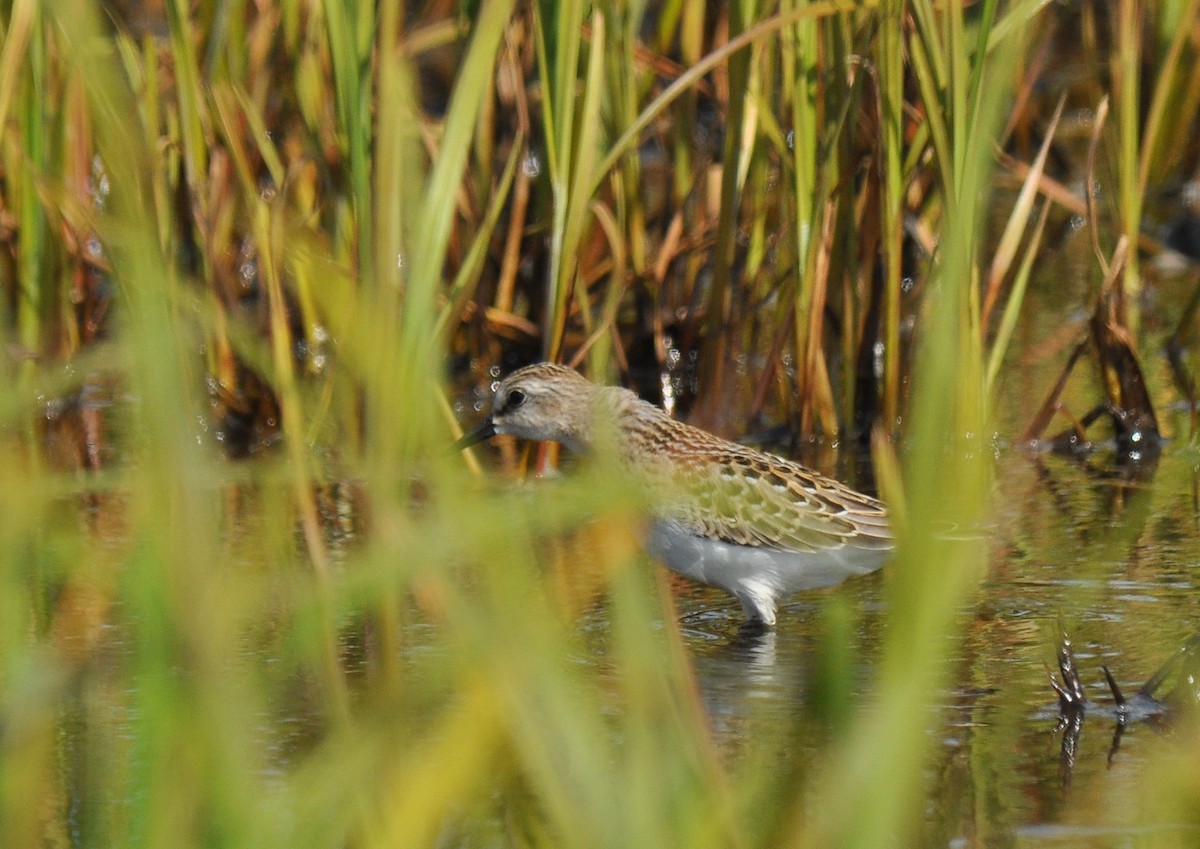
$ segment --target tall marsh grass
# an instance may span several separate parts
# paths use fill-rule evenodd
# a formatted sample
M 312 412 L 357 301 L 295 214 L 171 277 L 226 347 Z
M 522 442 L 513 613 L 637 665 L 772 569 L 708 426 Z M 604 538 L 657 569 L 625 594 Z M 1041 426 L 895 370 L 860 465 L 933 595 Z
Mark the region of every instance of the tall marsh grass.
M 987 552 L 980 526 L 991 484 L 991 399 L 1045 219 L 1026 237 L 1042 165 L 1010 220 L 1004 263 L 984 254 L 995 157 L 1030 51 L 1052 27 L 1041 2 L 699 3 L 361 3 L 308 0 L 148 4 L 149 28 L 113 20 L 87 0 L 0 3 L 0 201 L 3 366 L 0 377 L 0 821 L 6 846 L 923 846 L 928 729 L 958 611 L 971 600 Z M 672 352 L 696 353 L 679 391 L 696 395 L 693 419 L 730 432 L 772 407 L 806 433 L 873 435 L 879 487 L 894 506 L 901 550 L 887 577 L 887 632 L 869 692 L 859 699 L 833 663 L 829 699 L 849 707 L 814 740 L 806 716 L 778 729 L 779 741 L 803 741 L 787 764 L 761 747 L 733 755 L 717 746 L 665 593 L 628 532 L 639 496 L 601 467 L 514 493 L 489 490 L 448 447 L 456 427 L 447 379 L 536 356 L 584 363 L 599 380 L 631 372 L 634 347 L 649 343 L 649 362 L 676 376 Z M 1134 236 L 1149 181 L 1181 163 L 1187 142 L 1160 118 L 1171 103 L 1193 116 L 1199 100 L 1183 37 L 1165 36 L 1159 89 L 1132 70 L 1162 19 L 1122 1 L 1117 45 L 1119 221 Z M 1200 789 L 1182 762 L 1198 750 L 1191 738 L 1148 784 L 1166 789 L 1145 817 L 1181 816 Z M 79 410 L 82 454 L 47 459 L 48 413 L 63 398 Z M 603 662 L 577 618 L 604 597 Z M 850 653 L 835 611 L 829 617 L 831 658 Z M 1154 92 L 1150 126 L 1140 125 L 1136 80 Z M 916 271 L 905 251 L 914 242 L 934 251 Z M 933 518 L 969 530 L 952 540 L 935 534 Z

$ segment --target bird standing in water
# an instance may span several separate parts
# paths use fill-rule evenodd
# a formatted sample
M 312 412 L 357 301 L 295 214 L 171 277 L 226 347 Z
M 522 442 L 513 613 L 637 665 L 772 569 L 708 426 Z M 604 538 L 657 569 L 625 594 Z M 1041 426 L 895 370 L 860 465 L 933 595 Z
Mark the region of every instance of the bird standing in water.
M 797 591 L 835 585 L 847 578 L 877 570 L 895 547 L 885 506 L 879 501 L 799 464 L 734 443 L 674 419 L 625 388 L 596 385 L 568 367 L 543 363 L 522 368 L 502 380 L 496 388 L 491 414 L 456 444 L 461 449 L 500 434 L 532 440 L 558 442 L 574 452 L 587 453 L 598 445 L 611 446 L 624 469 L 660 492 L 645 544 L 647 552 L 670 569 L 694 581 L 720 588 L 737 598 L 750 624 L 773 627 L 779 600 Z

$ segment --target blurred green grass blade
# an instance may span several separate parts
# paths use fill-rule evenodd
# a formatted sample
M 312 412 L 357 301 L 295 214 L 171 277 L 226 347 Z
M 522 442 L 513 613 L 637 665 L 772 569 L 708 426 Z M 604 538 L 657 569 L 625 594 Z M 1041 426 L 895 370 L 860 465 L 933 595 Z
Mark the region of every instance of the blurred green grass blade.
M 745 92 L 750 80 L 750 51 L 736 51 L 729 54 L 726 71 L 730 95 L 727 107 L 726 128 L 722 141 L 719 194 L 716 210 L 717 218 L 712 263 L 712 284 L 706 293 L 705 324 L 711 342 L 701 349 L 700 377 L 709 386 L 709 394 L 705 396 L 710 407 L 699 411 L 700 419 L 716 420 L 716 406 L 726 403 L 725 384 L 726 367 L 730 360 L 729 351 L 733 344 L 733 312 L 741 301 L 741 280 L 733 274 L 742 202 L 739 180 L 745 154 L 743 140 L 748 128 Z M 750 26 L 753 5 L 734 4 L 729 9 L 729 35 L 733 41 Z
M 1059 100 L 1055 111 L 1047 127 L 1043 143 L 1031 166 L 995 249 L 986 287 L 981 322 L 985 330 L 989 325 L 989 318 L 998 295 L 1001 281 L 1007 275 L 1032 211 L 1051 146 L 1065 103 L 1065 96 Z
M 130 122 L 142 119 L 112 41 L 107 38 L 92 3 L 57 3 L 53 13 L 75 73 L 81 74 L 87 89 L 100 157 L 111 189 L 97 224 L 120 291 L 122 342 L 129 352 L 129 381 L 135 400 L 126 416 L 133 433 L 130 485 L 134 493 L 131 537 L 137 542 L 121 575 L 120 590 L 132 640 L 129 668 L 132 682 L 130 736 L 129 823 L 122 843 L 150 846 L 178 845 L 182 835 L 186 843 L 199 813 L 207 810 L 216 830 L 233 842 L 250 829 L 256 750 L 248 741 L 241 711 L 259 709 L 241 677 L 228 671 L 238 632 L 229 627 L 240 593 L 221 592 L 213 545 L 217 535 L 213 504 L 201 485 L 206 461 L 192 428 L 198 417 L 196 387 L 201 385 L 192 357 L 194 341 L 177 320 L 176 274 L 161 252 L 153 209 L 155 200 L 144 176 L 155 171 L 143 130 L 130 131 Z
M 547 134 L 555 151 L 557 166 L 552 172 L 552 179 L 561 185 L 569 179 L 574 170 L 576 119 L 575 102 L 578 83 L 579 64 L 582 53 L 582 35 L 583 23 L 590 13 L 595 15 L 593 4 L 589 2 L 539 3 L 539 13 L 550 17 L 553 25 L 549 31 L 554 37 L 546 46 L 550 49 L 548 71 L 552 74 L 549 92 L 554 99 L 551 103 L 553 134 Z
M 973 13 L 973 21 L 972 25 L 975 29 L 975 46 L 972 54 L 973 60 L 969 76 L 967 97 L 969 102 L 977 106 L 982 102 L 981 89 L 987 80 L 985 72 L 990 70 L 991 66 L 986 60 L 991 34 L 996 20 L 998 0 L 985 0 L 982 9 Z
M 591 20 L 591 46 L 589 51 L 582 99 L 577 116 L 573 116 L 578 122 L 578 138 L 571 156 L 574 166 L 568 181 L 561 186 L 562 192 L 557 201 L 565 205 L 561 234 L 557 237 L 558 249 L 557 277 L 553 279 L 554 291 L 554 307 L 547 352 L 550 359 L 557 359 L 561 354 L 561 347 L 566 327 L 566 316 L 572 287 L 583 284 L 578 275 L 578 253 L 590 215 L 591 193 L 589 189 L 601 141 L 601 126 L 600 113 L 606 37 L 605 18 L 596 10 Z M 586 310 L 586 297 L 577 301 Z
M 50 222 L 39 191 L 39 183 L 61 170 L 61 163 L 55 161 L 50 138 L 51 131 L 48 99 L 50 82 L 45 27 L 38 13 L 29 24 L 30 30 L 25 57 L 27 63 L 18 98 L 17 131 L 25 157 L 10 176 L 16 198 L 16 215 L 21 236 L 17 258 L 18 277 L 15 288 L 17 292 L 16 317 L 18 340 L 23 349 L 35 355 L 43 353 L 43 329 L 48 328 L 47 315 L 54 296 L 56 272 L 51 257 L 53 246 L 49 232 Z M 27 360 L 22 370 L 27 374 L 33 361 Z
M 1141 51 L 1144 35 L 1144 13 L 1140 0 L 1116 0 L 1114 18 L 1116 49 L 1112 65 L 1113 92 L 1116 109 L 1117 149 L 1117 203 L 1121 232 L 1132 248 L 1127 255 L 1121 282 L 1126 293 L 1131 327 L 1137 328 L 1138 302 L 1137 296 L 1141 289 L 1139 253 L 1136 247 L 1140 236 L 1142 213 L 1142 195 L 1140 190 L 1139 157 L 1142 135 L 1141 111 L 1142 107 Z
M 618 7 L 619 15 L 608 39 L 609 46 L 606 71 L 605 92 L 610 103 L 610 126 L 625 126 L 635 120 L 640 103 L 653 80 L 639 66 L 638 53 L 641 25 L 646 13 L 646 0 L 636 0 Z M 650 247 L 647 226 L 647 198 L 642 186 L 643 172 L 641 157 L 635 153 L 622 159 L 621 182 L 613 185 L 619 189 L 617 219 L 621 221 L 629 264 L 634 275 L 643 276 L 648 268 Z M 666 23 L 659 21 L 660 32 Z M 622 262 L 617 269 L 625 267 Z
M 179 93 L 179 117 L 181 124 L 185 168 L 189 184 L 198 190 L 193 195 L 203 208 L 206 193 L 197 189 L 208 179 L 208 146 L 206 140 L 206 114 L 193 38 L 194 32 L 191 22 L 187 0 L 168 0 L 166 7 L 172 57 Z
M 281 188 L 285 185 L 286 169 L 259 110 L 243 87 L 235 85 L 233 92 L 240 107 L 242 115 L 248 124 L 259 154 L 275 187 Z
M 339 140 L 350 171 L 351 195 L 354 219 L 351 223 L 355 249 L 356 263 L 361 281 L 370 274 L 375 250 L 371 213 L 373 209 L 371 139 L 372 127 L 371 116 L 372 82 L 370 68 L 371 41 L 372 35 L 369 16 L 373 10 L 371 4 L 362 4 L 349 0 L 321 0 L 328 33 L 329 49 L 333 67 L 335 101 L 338 114 Z
M 916 33 L 921 37 L 928 57 L 926 73 L 929 79 L 929 84 L 936 90 L 943 91 L 947 88 L 951 61 L 947 54 L 947 50 L 941 34 L 939 11 L 930 0 L 912 0 L 910 7 L 917 22 Z
M 241 118 L 245 117 L 243 106 L 237 92 L 228 86 L 222 85 L 213 87 L 212 95 L 216 116 L 224 135 L 225 143 L 241 186 L 243 196 L 252 208 L 260 200 L 257 182 L 250 160 L 249 153 L 242 141 L 240 131 Z
M 953 204 L 955 172 L 951 130 L 946 124 L 942 93 L 941 75 L 936 69 L 930 57 L 938 57 L 941 51 L 936 34 L 923 27 L 919 33 L 909 36 L 908 45 L 912 69 L 922 100 L 926 105 L 923 122 L 928 126 L 930 139 L 933 145 L 943 195 L 952 212 Z M 915 6 L 919 8 L 924 4 L 918 0 Z
M 1167 53 L 1158 71 L 1142 134 L 1141 148 L 1137 178 L 1137 192 L 1144 196 L 1149 186 L 1150 176 L 1156 165 L 1161 166 L 1164 152 L 1162 146 L 1166 140 L 1164 136 L 1164 124 L 1169 103 L 1177 93 L 1176 82 L 1185 45 L 1194 37 L 1194 28 L 1190 28 L 1186 23 L 1196 21 L 1200 6 L 1200 0 L 1187 0 L 1177 15 L 1177 23 Z M 1166 16 L 1165 10 L 1159 14 Z M 1179 120 L 1180 116 L 1174 116 L 1175 120 Z M 1191 116 L 1183 115 L 1184 120 Z
M 973 128 L 976 115 L 974 109 L 978 104 L 968 100 L 973 67 L 967 54 L 965 29 L 963 17 L 963 0 L 951 0 L 940 8 L 943 44 L 948 61 L 947 86 L 945 104 L 952 135 L 953 173 L 959 179 L 965 175 L 968 150 L 967 133 L 969 128 Z M 958 197 L 960 187 L 956 186 L 952 197 Z
M 1046 0 L 1018 0 L 1005 6 L 1004 14 L 999 17 L 989 31 L 986 49 L 988 53 L 1000 46 L 1008 42 L 1012 35 L 1016 32 L 1024 29 L 1042 13 L 1047 4 Z
M 879 42 L 880 64 L 880 101 L 883 138 L 883 153 L 881 235 L 884 271 L 884 316 L 883 325 L 884 357 L 883 420 L 889 430 L 898 419 L 901 399 L 901 356 L 900 345 L 901 291 L 903 272 L 903 251 L 904 189 L 909 171 L 903 154 L 905 122 L 903 45 L 904 0 L 885 0 L 881 8 Z M 925 146 L 918 140 L 913 146 L 914 153 Z
M 792 24 L 790 38 L 783 39 L 788 46 L 789 57 L 795 64 L 795 77 L 791 87 L 792 137 L 794 178 L 794 195 L 796 202 L 796 234 L 798 259 L 806 266 L 817 213 L 815 206 L 816 162 L 820 131 L 817 125 L 817 104 L 815 81 L 818 76 L 818 35 L 817 20 L 801 19 Z M 799 4 L 785 4 L 782 12 Z
M 365 846 L 394 847 L 423 847 L 435 845 L 455 816 L 471 803 L 474 796 L 491 788 L 497 776 L 497 758 L 503 744 L 502 725 L 503 707 L 483 680 L 463 681 L 459 702 L 447 708 L 424 739 L 404 742 L 405 756 L 397 762 L 388 764 L 373 793 L 377 798 L 377 808 L 366 831 Z
M 817 166 L 823 128 L 817 125 L 825 103 L 824 93 L 817 84 L 821 77 L 818 20 L 802 20 L 795 23 L 788 34 L 782 38 L 785 64 L 794 80 L 791 86 L 791 151 L 785 141 L 780 153 L 789 157 L 793 169 L 792 200 L 794 206 L 795 274 L 798 290 L 793 301 L 794 344 L 798 355 L 797 393 L 801 406 L 801 422 L 806 422 L 818 395 L 814 390 L 821 361 L 826 278 L 817 271 L 818 258 L 823 255 L 825 230 L 821 225 L 827 198 L 824 186 L 833 184 L 837 178 L 826 180 L 823 172 L 818 186 L 818 167 L 837 171 L 836 154 Z M 823 418 L 817 409 L 822 432 L 836 431 L 836 425 L 829 421 L 829 410 Z M 772 123 L 769 108 L 762 108 L 760 122 Z M 756 276 L 753 264 L 747 263 L 747 276 Z M 830 142 L 826 149 L 836 152 L 837 146 Z M 765 190 L 754 193 L 765 197 Z
M 1013 281 L 1012 290 L 1002 316 L 1001 322 L 989 354 L 986 376 L 986 390 L 990 398 L 994 398 L 1001 367 L 1011 339 L 1017 324 L 1034 263 L 1038 256 L 1044 231 L 1051 207 L 1047 200 L 1043 206 L 1019 267 Z
M 7 127 L 11 108 L 26 65 L 30 41 L 40 22 L 39 4 L 34 0 L 13 0 L 3 31 L 3 45 L 0 49 L 0 127 Z
M 560 146 L 559 134 L 557 128 L 559 117 L 557 106 L 559 96 L 554 88 L 554 74 L 550 57 L 549 25 L 546 19 L 547 11 L 546 4 L 534 4 L 533 9 L 533 33 L 536 56 L 536 65 L 543 106 L 540 112 L 542 124 L 542 136 L 546 141 L 546 164 L 552 185 L 565 166 L 559 162 Z
M 420 216 L 411 223 L 412 243 L 406 248 L 412 259 L 411 272 L 405 276 L 403 295 L 403 332 L 399 348 L 401 397 L 426 397 L 437 380 L 435 301 L 441 288 L 447 249 L 457 211 L 456 201 L 469 160 L 476 124 L 485 98 L 492 94 L 491 82 L 501 42 L 513 10 L 513 0 L 497 0 L 482 7 L 451 96 L 437 159 L 425 185 Z M 434 426 L 433 405 L 426 404 L 428 414 L 410 422 L 414 425 Z
M 420 190 L 428 175 L 428 156 L 421 145 L 416 73 L 400 44 L 400 1 L 389 0 L 381 5 L 377 36 L 378 74 L 375 84 L 381 105 L 374 124 L 370 202 L 374 206 L 357 226 L 371 229 L 374 255 L 357 257 L 358 271 L 370 266 L 372 272 L 347 294 L 346 328 L 356 328 L 347 337 L 342 356 L 350 374 L 356 375 L 364 382 L 364 462 L 372 487 L 384 495 L 372 505 L 373 512 L 385 513 L 398 508 L 396 479 L 406 474 L 405 462 L 412 457 L 418 429 L 420 405 L 398 404 L 393 392 L 401 383 L 404 293 L 412 267 L 411 242 L 425 201 Z
M 655 598 L 654 582 L 660 593 L 670 593 L 660 572 L 653 583 L 639 568 L 628 568 L 616 574 L 611 586 L 613 601 L 613 652 L 621 667 L 627 726 L 622 736 L 624 805 L 633 812 L 639 831 L 648 835 L 648 845 L 743 847 L 753 844 L 734 809 L 747 795 L 734 766 L 725 761 L 707 725 L 708 719 L 687 650 L 678 631 L 659 629 L 657 620 L 675 615 L 672 605 Z
M 518 165 L 525 151 L 523 137 L 518 133 L 498 183 L 493 191 L 485 217 L 476 233 L 469 250 L 446 294 L 446 302 L 439 313 L 434 331 L 436 337 L 443 338 L 451 324 L 461 313 L 464 302 L 471 297 L 486 258 L 488 247 L 496 226 L 509 201 L 509 197 Z
M 590 7 L 589 3 L 537 3 L 534 19 L 543 102 L 542 114 L 547 166 L 553 200 L 551 214 L 549 258 L 546 280 L 546 291 L 548 323 L 543 329 L 543 355 L 548 359 L 554 359 L 559 343 L 559 327 L 566 312 L 566 300 L 569 295 L 571 278 L 575 271 L 568 250 L 568 218 L 571 208 L 572 176 L 575 172 L 575 132 L 578 119 L 576 89 L 584 17 Z
M 422 216 L 413 226 L 412 271 L 406 287 L 405 308 L 410 331 L 429 330 L 434 295 L 441 281 L 443 264 L 457 206 L 455 202 L 469 157 L 475 124 L 484 100 L 490 93 L 490 83 L 500 43 L 514 6 L 513 0 L 494 0 L 483 5 L 472 34 L 470 45 L 457 77 L 443 130 L 441 147 L 424 192 L 425 206 Z

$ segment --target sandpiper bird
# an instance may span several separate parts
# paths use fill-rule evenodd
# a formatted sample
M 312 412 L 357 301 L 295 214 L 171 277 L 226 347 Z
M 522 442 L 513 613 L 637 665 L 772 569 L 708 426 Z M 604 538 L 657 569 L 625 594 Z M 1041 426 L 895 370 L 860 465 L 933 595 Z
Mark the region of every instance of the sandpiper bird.
M 686 578 L 726 590 L 737 598 L 750 624 L 774 626 L 779 599 L 800 590 L 836 585 L 848 577 L 879 569 L 894 547 L 886 510 L 881 502 L 799 464 L 737 444 L 673 419 L 625 388 L 596 385 L 565 366 L 538 363 L 510 374 L 496 387 L 491 415 L 455 445 L 461 449 L 500 434 L 560 443 L 576 453 L 610 446 L 629 473 L 654 488 L 656 505 L 645 544 L 647 553 Z

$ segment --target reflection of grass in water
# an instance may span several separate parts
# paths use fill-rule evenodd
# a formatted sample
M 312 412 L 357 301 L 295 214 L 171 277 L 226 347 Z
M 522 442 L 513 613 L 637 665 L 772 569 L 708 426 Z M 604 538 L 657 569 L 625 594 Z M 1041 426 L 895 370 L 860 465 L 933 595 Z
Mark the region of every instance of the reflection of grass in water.
M 85 845 L 412 845 L 436 842 L 607 845 L 883 845 L 920 834 L 930 697 L 942 687 L 953 614 L 971 595 L 983 547 L 934 536 L 929 518 L 973 528 L 989 481 L 983 335 L 976 295 L 979 212 L 1008 83 L 1019 70 L 1022 21 L 1034 4 L 974 9 L 912 3 L 906 30 L 895 7 L 834 17 L 822 6 L 728 25 L 752 43 L 712 85 L 754 132 L 727 127 L 709 204 L 684 203 L 707 102 L 684 90 L 656 138 L 672 151 L 678 221 L 648 235 L 639 157 L 617 155 L 612 183 L 599 166 L 650 97 L 637 16 L 569 14 L 547 6 L 507 31 L 510 3 L 483 3 L 462 45 L 453 22 L 400 34 L 401 4 L 378 3 L 378 26 L 346 4 L 282 2 L 248 25 L 236 14 L 189 21 L 172 1 L 167 46 L 96 37 L 101 27 L 85 2 L 42 8 L 17 0 L 9 12 L 0 80 L 0 114 L 13 117 L 3 166 L 20 236 L 16 344 L 37 353 L 79 346 L 71 292 L 98 310 L 101 274 L 56 235 L 99 233 L 116 288 L 111 336 L 90 362 L 125 379 L 128 457 L 79 497 L 78 482 L 42 469 L 29 434 L 0 442 L 10 482 L 0 490 L 1 800 L 6 843 L 29 846 L 64 828 Z M 688 657 L 632 544 L 637 495 L 598 467 L 515 493 L 483 493 L 446 450 L 450 417 L 434 380 L 447 353 L 477 353 L 496 341 L 458 323 L 457 311 L 495 287 L 491 327 L 518 327 L 522 304 L 540 298 L 544 349 L 572 353 L 586 343 L 594 370 L 623 355 L 612 339 L 639 297 L 702 306 L 710 330 L 701 379 L 716 423 L 739 390 L 721 392 L 728 357 L 792 349 L 802 397 L 782 404 L 808 427 L 832 430 L 863 402 L 848 374 L 879 320 L 886 341 L 882 408 L 900 411 L 901 221 L 918 193 L 922 225 L 940 231 L 938 264 L 926 284 L 903 464 L 879 440 L 879 482 L 896 507 L 903 548 L 888 577 L 887 630 L 868 710 L 854 711 L 846 657 L 852 628 L 836 605 L 822 616 L 821 739 L 784 758 L 767 742 L 738 758 L 719 757 L 693 686 Z M 277 396 L 284 448 L 247 465 L 221 465 L 195 439 L 202 344 L 206 370 L 234 397 L 243 365 L 263 376 Z M 461 70 L 436 127 L 421 117 L 413 59 L 450 42 L 462 51 Z M 350 500 L 325 498 L 310 481 L 347 476 L 366 492 L 368 532 L 337 558 L 328 553 L 330 516 Z M 1197 788 L 1183 746 L 1153 769 L 1151 817 L 1176 820 Z M 545 228 L 544 293 L 517 277 L 523 252 L 538 250 L 501 208 L 509 190 Z M 577 661 L 591 650 L 574 626 L 578 610 L 600 594 L 608 597 L 605 674 Z M 60 384 L 28 363 L 0 403 L 8 426 L 31 420 L 40 390 Z M 651 35 L 700 61 L 706 23 L 690 3 Z M 906 60 L 926 120 L 908 125 L 897 72 Z M 550 184 L 536 182 L 509 120 L 534 144 Z M 257 306 L 240 304 L 240 261 L 254 266 Z M 93 150 L 104 164 L 103 205 L 88 196 Z M 538 100 L 519 84 L 523 58 L 538 60 Z M 882 121 L 878 154 L 859 136 L 863 116 Z M 333 365 L 295 359 L 299 342 L 335 356 Z M 803 715 L 777 733 L 784 742 L 812 734 Z M 705 265 L 733 271 L 698 289 Z M 711 230 L 715 255 L 685 241 Z M 880 252 L 885 271 L 877 291 L 868 272 Z M 864 154 L 883 172 L 856 178 Z M 677 238 L 673 265 L 654 255 Z M 986 64 L 970 57 L 992 39 Z

